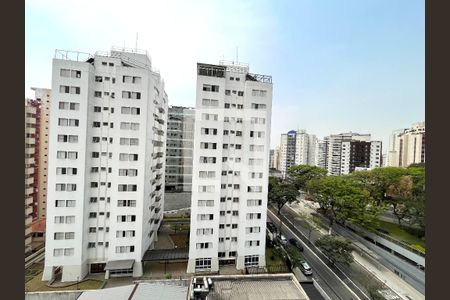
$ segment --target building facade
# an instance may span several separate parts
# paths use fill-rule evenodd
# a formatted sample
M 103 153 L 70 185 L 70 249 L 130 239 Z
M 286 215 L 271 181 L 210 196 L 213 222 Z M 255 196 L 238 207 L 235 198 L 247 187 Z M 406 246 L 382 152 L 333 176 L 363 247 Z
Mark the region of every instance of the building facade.
M 281 134 L 279 161 L 279 169 L 285 177 L 289 168 L 290 167 L 296 165 L 315 165 L 316 158 L 317 139 L 315 135 L 310 135 L 304 130 L 292 130 L 285 134 Z
M 57 273 L 61 273 L 61 281 L 78 281 L 90 272 L 106 271 L 106 276 L 123 275 L 142 276 L 142 258 L 146 250 L 153 247 L 162 216 L 165 164 L 167 97 L 161 75 L 152 69 L 150 59 L 146 51 L 112 48 L 110 52 L 97 52 L 93 55 L 77 52 L 56 50 L 52 71 L 52 95 L 50 120 L 45 262 L 42 280 L 51 280 Z
M 31 244 L 32 240 L 32 228 L 34 199 L 35 197 L 35 152 L 36 120 L 36 108 L 27 101 L 25 103 L 25 204 L 24 209 L 25 221 L 25 254 L 31 253 L 32 248 Z
M 165 192 L 192 192 L 192 165 L 193 147 L 195 116 L 195 112 L 194 108 L 174 106 L 169 106 L 168 113 L 167 133 L 166 154 L 166 159 Z
M 35 194 L 33 208 L 33 220 L 35 221 L 44 219 L 46 216 L 47 181 L 48 161 L 49 121 L 50 106 L 51 90 L 44 88 L 37 88 L 33 87 L 32 89 L 35 93 L 34 99 L 29 99 L 29 104 L 36 108 L 36 124 L 35 126 L 36 130 L 35 139 L 35 186 L 34 184 Z
M 405 167 L 415 163 L 425 163 L 425 122 L 417 122 L 412 125 L 411 128 L 406 129 L 394 130 L 390 138 L 390 146 L 388 154 L 388 165 L 395 167 Z
M 317 139 L 315 152 L 316 152 L 315 160 L 315 164 L 314 165 L 322 168 L 328 170 L 328 153 L 329 139 L 330 138 L 326 137 L 322 140 L 318 140 Z
M 249 73 L 248 65 L 223 62 L 218 65 L 197 63 L 196 121 L 194 142 L 191 219 L 188 272 L 218 271 L 221 264 L 234 264 L 238 270 L 251 266 L 265 266 L 265 241 L 268 183 L 272 95 L 272 76 Z
M 382 152 L 381 141 L 371 141 L 371 134 L 361 134 L 349 132 L 351 133 L 346 133 L 331 135 L 327 138 L 328 142 L 327 157 L 327 165 L 328 175 L 332 175 L 335 176 L 348 174 L 356 170 L 366 170 L 378 167 L 380 167 L 382 158 L 381 155 Z
M 276 145 L 278 146 L 275 146 L 273 158 L 273 165 L 270 167 L 277 170 L 281 169 L 280 168 L 280 146 Z

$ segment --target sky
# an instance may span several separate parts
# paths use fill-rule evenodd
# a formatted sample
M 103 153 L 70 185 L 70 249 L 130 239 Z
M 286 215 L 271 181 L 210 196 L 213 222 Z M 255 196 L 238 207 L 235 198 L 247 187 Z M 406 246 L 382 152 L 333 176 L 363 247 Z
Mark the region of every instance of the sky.
M 241 0 L 216 1 L 198 0 L 95 1 L 25 0 L 25 97 L 33 97 L 32 87 L 51 87 L 51 64 L 56 49 L 73 50 L 93 54 L 97 51 L 108 51 L 113 46 L 137 47 L 149 51 L 154 69 L 158 69 L 164 79 L 170 105 L 195 106 L 196 62 L 217 64 L 221 60 L 236 60 L 249 64 L 251 73 L 273 75 L 273 100 L 271 146 L 279 144 L 281 134 L 293 129 L 302 129 L 321 138 L 328 135 L 351 131 L 361 133 L 371 133 L 373 139 L 383 141 L 384 153 L 388 147 L 389 136 L 394 129 L 410 127 L 412 123 L 425 120 L 425 0 L 299 0 L 295 1 Z

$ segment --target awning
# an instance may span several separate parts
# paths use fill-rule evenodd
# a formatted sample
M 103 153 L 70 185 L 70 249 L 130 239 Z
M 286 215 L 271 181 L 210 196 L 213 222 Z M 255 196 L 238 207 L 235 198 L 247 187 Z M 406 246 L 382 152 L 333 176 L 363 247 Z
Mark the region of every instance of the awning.
M 159 261 L 180 260 L 187 260 L 189 256 L 189 249 L 183 248 L 181 249 L 155 249 L 146 251 L 142 260 L 145 261 Z
M 132 268 L 135 261 L 136 260 L 116 260 L 112 261 L 108 261 L 104 269 L 105 271 L 108 270 L 119 270 L 128 269 Z

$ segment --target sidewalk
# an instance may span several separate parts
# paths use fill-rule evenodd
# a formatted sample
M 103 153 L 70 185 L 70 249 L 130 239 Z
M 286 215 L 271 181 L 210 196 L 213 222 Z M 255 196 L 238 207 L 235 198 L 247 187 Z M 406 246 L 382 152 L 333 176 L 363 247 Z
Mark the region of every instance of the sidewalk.
M 364 267 L 381 281 L 385 283 L 388 287 L 394 291 L 399 295 L 403 297 L 407 295 L 411 297 L 415 300 L 424 300 L 425 296 L 419 292 L 406 282 L 400 278 L 395 274 L 387 268 L 381 264 L 374 264 L 364 257 L 364 253 L 362 257 L 357 251 L 353 251 L 354 260 Z M 300 200 L 298 204 L 292 204 L 287 207 L 291 208 L 294 211 L 300 214 L 315 212 L 314 208 L 314 204 L 304 200 Z M 319 229 L 322 234 L 326 233 L 324 229 Z M 370 255 L 370 253 L 366 255 Z
M 381 264 L 375 266 L 364 257 L 360 255 L 357 251 L 354 251 L 353 254 L 355 260 L 363 266 L 371 273 L 384 283 L 390 288 L 398 294 L 403 297 L 407 295 L 411 297 L 415 300 L 425 300 L 425 296 L 420 293 L 415 289 L 388 269 Z

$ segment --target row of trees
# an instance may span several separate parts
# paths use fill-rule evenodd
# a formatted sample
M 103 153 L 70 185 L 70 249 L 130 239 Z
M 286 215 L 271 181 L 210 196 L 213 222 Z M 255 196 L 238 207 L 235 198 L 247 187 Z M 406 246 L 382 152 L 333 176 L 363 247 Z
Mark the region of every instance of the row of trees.
M 375 169 L 367 171 L 356 171 L 346 176 L 326 176 L 327 171 L 319 167 L 304 165 L 293 166 L 289 168 L 287 178 L 283 179 L 273 177 L 269 177 L 269 201 L 277 207 L 279 214 L 286 203 L 296 202 L 300 191 L 304 192 L 320 205 L 321 212 L 328 218 L 330 226 L 335 222 L 344 223 L 349 222 L 361 225 L 367 228 L 375 228 L 381 211 L 391 208 L 400 226 L 406 222 L 412 225 L 418 225 L 423 231 L 425 226 L 425 168 L 423 164 L 415 164 L 406 168 L 388 167 Z

